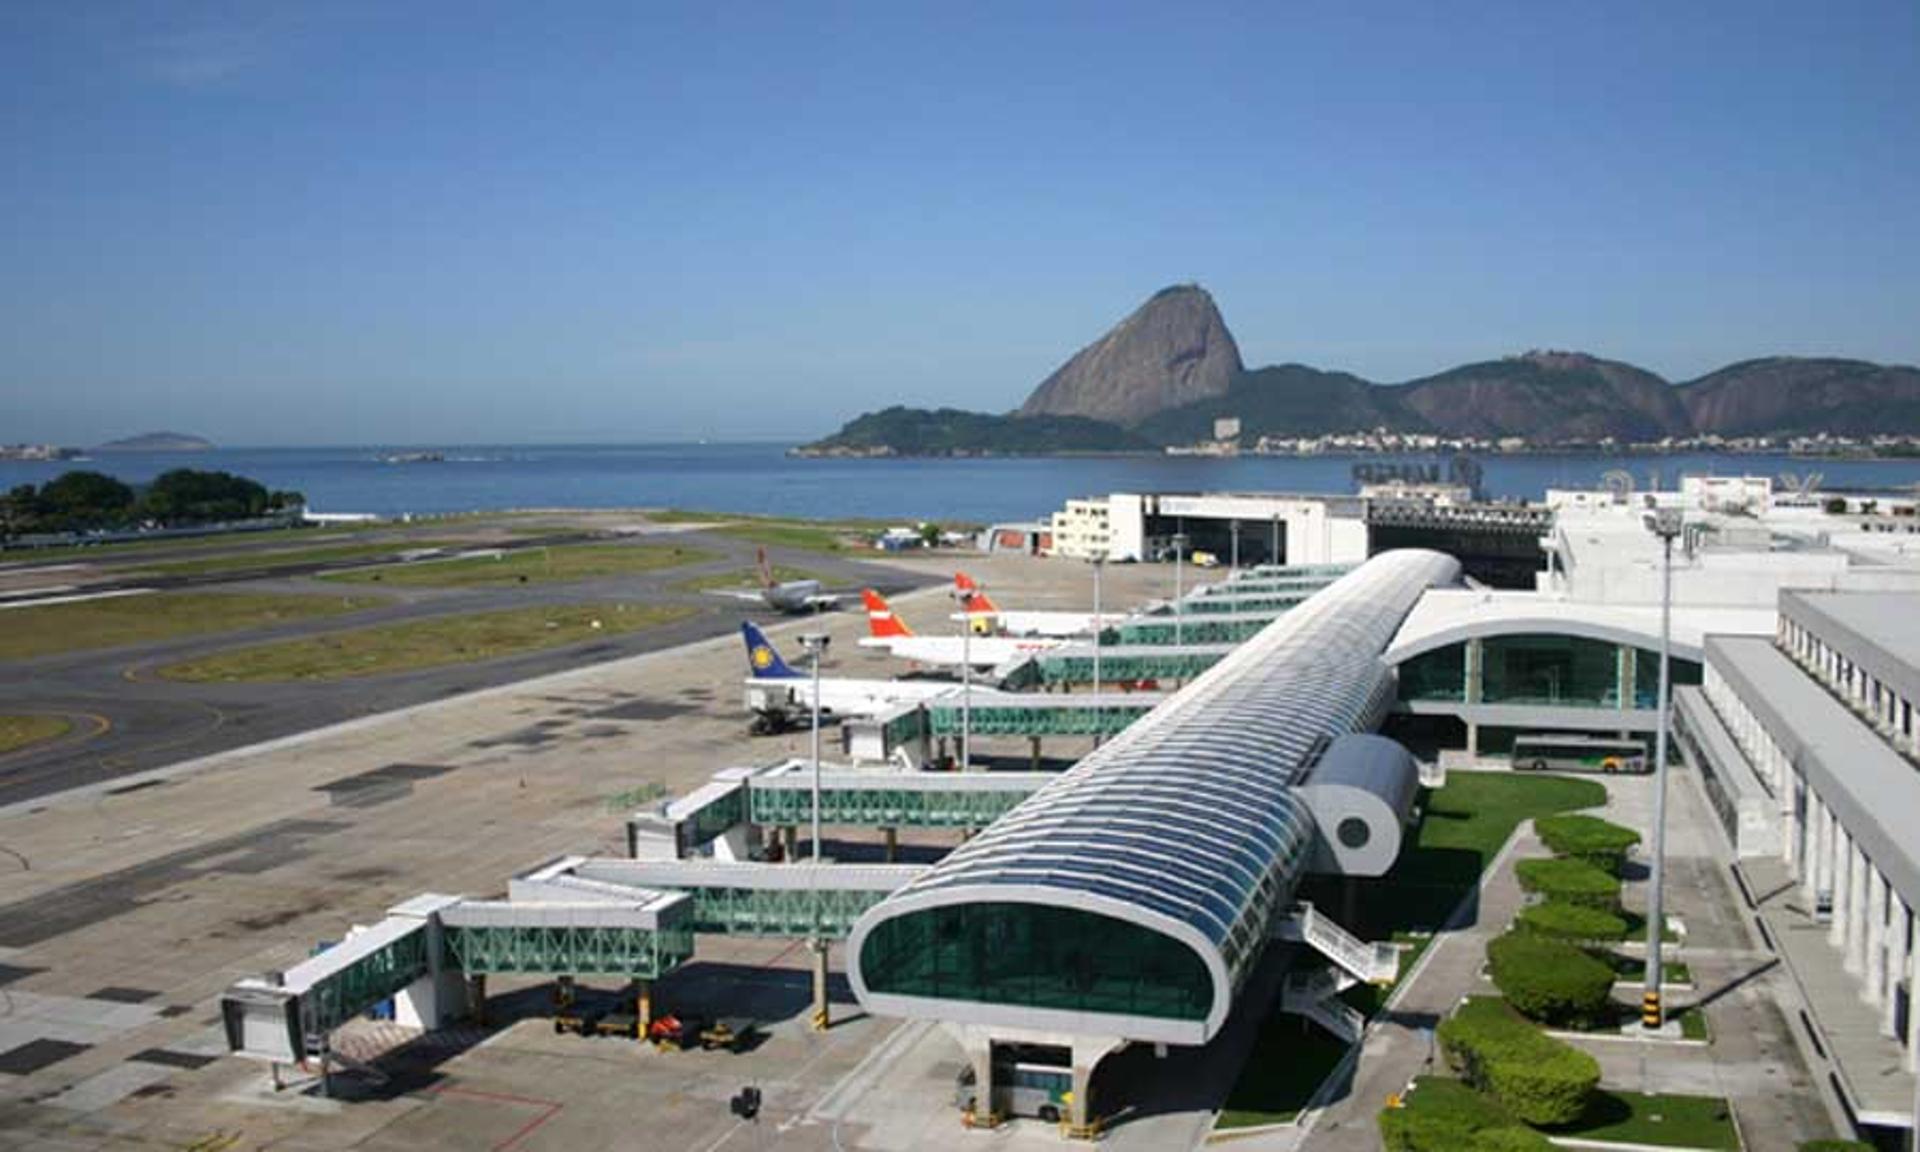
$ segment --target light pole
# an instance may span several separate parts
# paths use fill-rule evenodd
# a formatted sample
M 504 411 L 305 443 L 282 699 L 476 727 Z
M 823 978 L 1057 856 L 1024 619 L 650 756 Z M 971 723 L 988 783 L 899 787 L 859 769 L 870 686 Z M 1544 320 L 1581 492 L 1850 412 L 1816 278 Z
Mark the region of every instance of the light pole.
M 963 772 L 970 770 L 971 663 L 970 656 L 970 640 L 973 626 L 971 605 L 980 588 L 977 584 L 971 589 L 954 588 L 951 593 L 959 604 L 962 633 L 962 669 L 963 681 L 962 714 L 959 770 Z
M 1175 593 L 1174 598 L 1176 647 L 1184 644 L 1183 627 L 1183 574 L 1184 554 L 1190 538 L 1183 532 L 1178 532 L 1170 538 L 1175 554 Z
M 1237 577 L 1239 568 L 1240 542 L 1240 522 L 1237 518 L 1231 521 L 1231 541 L 1230 576 Z
M 820 684 L 822 662 L 831 637 L 824 633 L 807 633 L 800 636 L 801 645 L 812 659 L 812 703 L 811 758 L 812 762 L 811 799 L 812 862 L 821 863 L 821 699 Z
M 1106 555 L 1104 550 L 1094 554 L 1092 558 L 1093 574 L 1093 622 L 1092 689 L 1094 696 L 1095 729 L 1094 738 L 1095 748 L 1099 745 L 1102 714 L 1100 695 L 1102 688 L 1101 643 L 1103 628 L 1102 603 L 1102 576 Z
M 1684 513 L 1678 508 L 1656 508 L 1645 516 L 1646 526 L 1662 541 L 1661 629 L 1658 678 L 1654 814 L 1647 945 L 1642 1013 L 1643 1029 L 1658 1030 L 1664 1025 L 1662 956 L 1665 817 L 1668 765 L 1670 623 L 1673 540 L 1684 530 Z

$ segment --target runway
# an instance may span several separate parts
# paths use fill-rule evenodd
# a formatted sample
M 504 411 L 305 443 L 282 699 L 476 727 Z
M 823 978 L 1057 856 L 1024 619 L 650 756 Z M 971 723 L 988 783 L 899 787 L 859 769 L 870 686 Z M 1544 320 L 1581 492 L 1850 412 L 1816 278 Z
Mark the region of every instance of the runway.
M 569 669 L 680 645 L 732 632 L 743 618 L 772 619 L 772 611 L 727 598 L 678 590 L 672 586 L 706 574 L 744 570 L 753 563 L 756 544 L 718 534 L 691 532 L 673 538 L 723 555 L 723 559 L 632 576 L 495 590 L 354 587 L 355 594 L 378 592 L 390 602 L 361 612 L 267 628 L 0 663 L 0 712 L 53 712 L 76 720 L 72 734 L 0 758 L 0 807 L 352 719 Z M 270 684 L 175 683 L 153 675 L 158 667 L 224 649 L 449 614 L 610 599 L 643 604 L 680 604 L 695 609 L 690 617 L 638 632 L 485 662 L 335 682 Z M 769 547 L 770 560 L 820 573 L 830 589 L 872 585 L 891 592 L 922 586 L 932 579 L 847 558 Z M 228 574 L 219 579 L 189 578 L 171 587 L 339 595 L 342 586 L 312 581 L 317 572 L 367 564 L 363 559 L 348 565 L 281 566 L 271 580 Z

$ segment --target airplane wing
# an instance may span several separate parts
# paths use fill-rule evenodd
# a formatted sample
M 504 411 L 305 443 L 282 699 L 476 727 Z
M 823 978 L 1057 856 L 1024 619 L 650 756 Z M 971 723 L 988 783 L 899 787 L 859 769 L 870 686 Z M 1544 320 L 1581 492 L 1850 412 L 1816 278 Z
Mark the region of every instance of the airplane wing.
M 846 597 L 844 594 L 832 593 L 816 593 L 807 597 L 805 602 L 808 608 L 816 610 L 832 610 L 837 609 Z
M 705 589 L 707 594 L 753 602 L 765 605 L 765 597 L 757 590 Z

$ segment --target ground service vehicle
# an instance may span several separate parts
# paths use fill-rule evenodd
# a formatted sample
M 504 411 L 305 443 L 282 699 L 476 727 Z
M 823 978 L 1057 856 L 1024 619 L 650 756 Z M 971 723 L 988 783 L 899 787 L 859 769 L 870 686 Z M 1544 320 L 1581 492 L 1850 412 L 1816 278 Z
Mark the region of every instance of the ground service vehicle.
M 1638 740 L 1598 737 L 1575 734 L 1528 734 L 1515 737 L 1510 760 L 1516 770 L 1539 771 L 1598 772 L 1608 774 L 1643 774 L 1651 771 L 1652 765 L 1644 743 Z

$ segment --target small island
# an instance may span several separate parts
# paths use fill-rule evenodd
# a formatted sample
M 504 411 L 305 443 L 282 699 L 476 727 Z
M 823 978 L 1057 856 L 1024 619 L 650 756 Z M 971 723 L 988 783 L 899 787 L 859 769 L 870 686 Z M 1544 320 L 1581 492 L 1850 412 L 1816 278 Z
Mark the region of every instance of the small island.
M 201 437 L 171 432 L 151 432 L 110 441 L 98 446 L 94 451 L 105 452 L 202 452 L 211 450 L 216 446 L 210 441 Z

